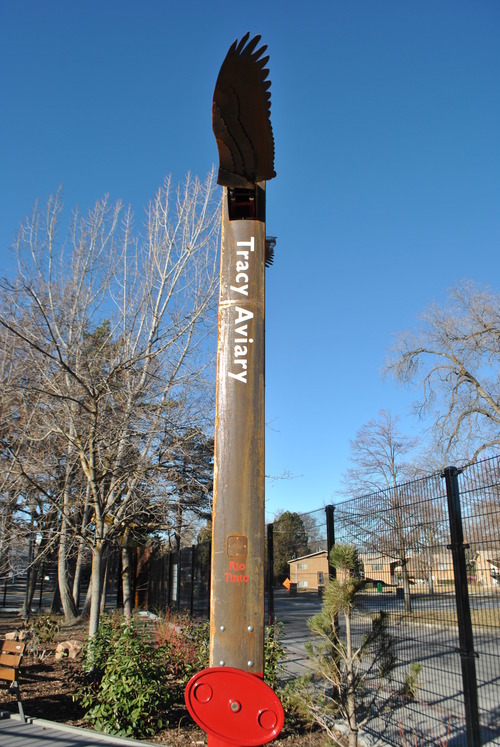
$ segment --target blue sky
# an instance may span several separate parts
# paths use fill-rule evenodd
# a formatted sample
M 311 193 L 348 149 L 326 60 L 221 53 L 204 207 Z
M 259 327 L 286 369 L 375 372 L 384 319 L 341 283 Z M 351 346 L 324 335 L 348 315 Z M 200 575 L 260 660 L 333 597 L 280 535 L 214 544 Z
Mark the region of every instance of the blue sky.
M 268 184 L 267 233 L 278 237 L 275 262 L 267 276 L 266 472 L 277 476 L 287 469 L 295 479 L 270 481 L 267 490 L 268 515 L 281 508 L 301 511 L 317 509 L 332 498 L 348 465 L 349 439 L 383 407 L 401 416 L 401 430 L 414 435 L 422 427 L 408 413 L 415 394 L 381 378 L 380 371 L 395 332 L 416 323 L 418 313 L 433 300 L 444 301 L 447 289 L 460 279 L 473 278 L 498 290 L 500 262 L 500 3 L 496 0 L 354 0 L 309 2 L 270 0 L 171 3 L 167 0 L 3 0 L 0 6 L 0 63 L 2 116 L 0 122 L 0 260 L 2 275 L 11 265 L 9 248 L 19 223 L 38 197 L 43 201 L 62 184 L 66 206 L 86 208 L 105 193 L 131 204 L 138 217 L 166 173 L 180 181 L 187 171 L 204 177 L 218 156 L 211 128 L 211 99 L 218 71 L 229 45 L 248 30 L 268 43 L 277 178 Z

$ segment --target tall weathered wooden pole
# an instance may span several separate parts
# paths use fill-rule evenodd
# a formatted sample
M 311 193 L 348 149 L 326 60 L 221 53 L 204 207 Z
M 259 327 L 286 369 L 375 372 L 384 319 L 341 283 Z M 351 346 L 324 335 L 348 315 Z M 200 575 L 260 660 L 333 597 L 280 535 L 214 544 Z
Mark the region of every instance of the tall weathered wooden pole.
M 263 681 L 264 661 L 264 569 L 265 547 L 264 490 L 264 347 L 266 238 L 265 225 L 265 181 L 274 177 L 274 144 L 270 119 L 270 102 L 266 47 L 258 48 L 260 36 L 250 39 L 248 34 L 232 45 L 222 65 L 214 91 L 213 126 L 218 146 L 220 162 L 218 182 L 224 187 L 223 198 L 217 364 L 217 373 L 210 641 L 210 668 L 193 677 L 186 690 L 186 701 L 191 714 L 207 733 L 209 746 L 265 744 L 276 737 L 283 725 L 283 710 L 275 694 Z
M 264 501 L 264 314 L 265 223 L 259 220 L 231 218 L 231 211 L 239 212 L 239 190 L 224 187 L 224 198 L 219 305 L 217 390 L 216 405 L 214 493 L 212 560 L 210 666 L 232 666 L 263 676 L 264 568 L 265 546 Z

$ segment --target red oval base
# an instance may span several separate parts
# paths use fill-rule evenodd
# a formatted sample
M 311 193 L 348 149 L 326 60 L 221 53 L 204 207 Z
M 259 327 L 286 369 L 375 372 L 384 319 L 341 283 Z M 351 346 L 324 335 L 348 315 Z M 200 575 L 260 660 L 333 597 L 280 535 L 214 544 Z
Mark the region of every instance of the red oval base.
M 238 747 L 257 747 L 268 743 L 277 737 L 284 725 L 284 711 L 278 697 L 271 688 L 258 677 L 242 670 L 226 667 L 216 667 L 203 670 L 192 677 L 186 686 L 185 699 L 188 710 L 195 721 L 208 735 Z

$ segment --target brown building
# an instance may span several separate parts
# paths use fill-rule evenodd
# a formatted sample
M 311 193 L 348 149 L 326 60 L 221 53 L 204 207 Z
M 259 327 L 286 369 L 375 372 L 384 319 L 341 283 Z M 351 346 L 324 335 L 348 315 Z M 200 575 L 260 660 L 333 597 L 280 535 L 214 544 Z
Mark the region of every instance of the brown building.
M 476 552 L 475 559 L 475 578 L 476 582 L 489 587 L 494 587 L 499 585 L 500 579 L 500 551 L 488 551 L 482 550 Z
M 451 551 L 427 554 L 423 553 L 409 558 L 407 564 L 410 582 L 417 585 L 432 584 L 443 587 L 453 585 L 454 577 Z M 327 551 L 323 550 L 288 561 L 290 568 L 290 581 L 300 591 L 316 591 L 328 583 L 328 560 Z M 392 587 L 402 586 L 402 576 L 400 562 L 384 553 L 362 553 L 358 556 L 361 562 L 362 574 L 365 581 Z M 491 587 L 500 583 L 500 553 L 477 552 L 475 560 L 475 581 Z
M 290 582 L 296 585 L 298 590 L 307 591 L 318 591 L 319 588 L 325 586 L 328 581 L 328 555 L 326 549 L 288 561 L 290 568 Z

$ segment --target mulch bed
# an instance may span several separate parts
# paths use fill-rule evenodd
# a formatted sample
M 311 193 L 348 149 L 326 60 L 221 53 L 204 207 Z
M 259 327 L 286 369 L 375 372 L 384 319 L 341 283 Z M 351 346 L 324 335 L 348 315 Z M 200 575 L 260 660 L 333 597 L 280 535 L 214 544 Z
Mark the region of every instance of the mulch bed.
M 89 729 L 89 724 L 84 720 L 82 708 L 71 697 L 77 689 L 81 670 L 80 660 L 63 659 L 58 662 L 55 658 L 55 650 L 57 643 L 70 639 L 84 642 L 86 635 L 86 625 L 78 624 L 70 627 L 61 627 L 54 642 L 46 646 L 45 650 L 39 650 L 36 656 L 28 651 L 24 656 L 20 681 L 20 687 L 25 713 L 29 716 L 72 725 Z M 207 744 L 207 735 L 194 724 L 185 707 L 179 707 L 174 723 L 172 718 L 170 727 L 164 729 L 154 737 L 148 737 L 146 741 L 177 747 L 192 745 L 202 746 Z M 293 745 L 297 747 L 322 747 L 329 742 L 322 732 L 309 732 L 302 734 L 287 734 L 286 723 L 283 732 L 273 743 L 285 747 Z M 23 620 L 14 613 L 0 613 L 0 639 L 6 634 L 23 628 Z M 1 709 L 17 712 L 17 705 L 14 697 L 3 690 L 4 695 L 1 702 Z

